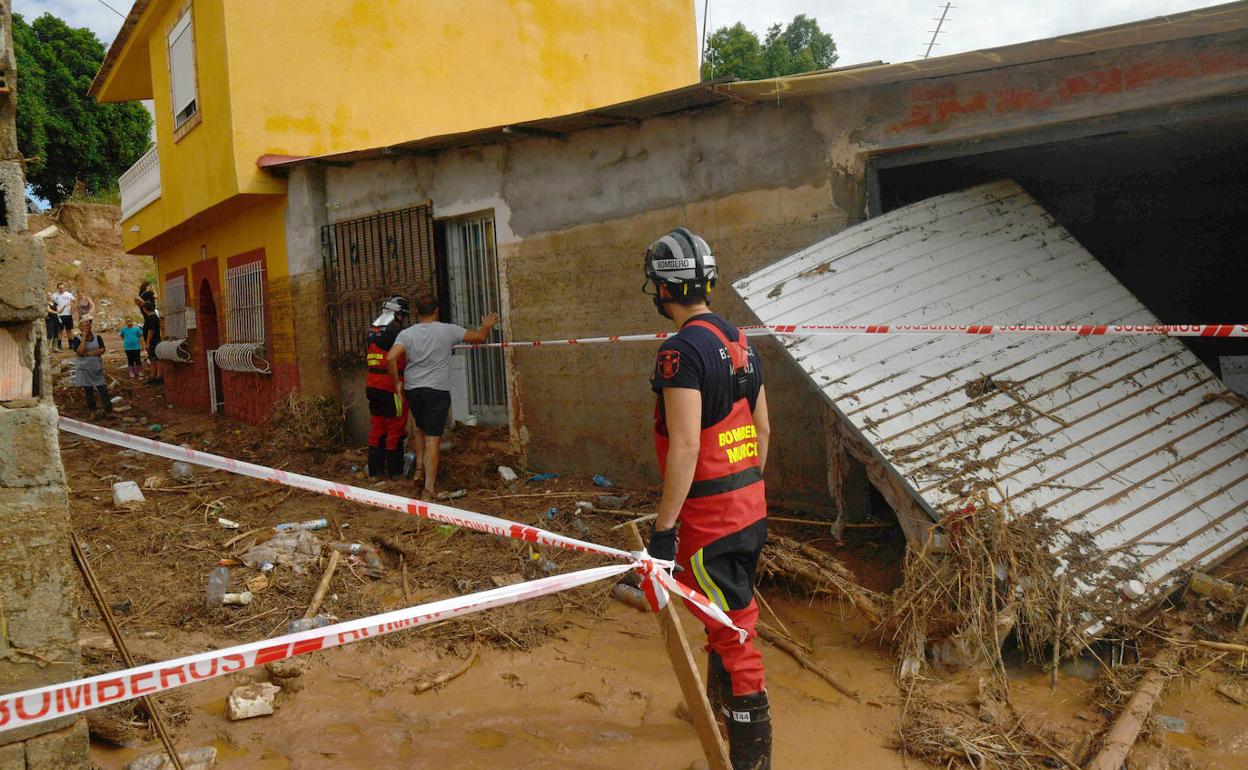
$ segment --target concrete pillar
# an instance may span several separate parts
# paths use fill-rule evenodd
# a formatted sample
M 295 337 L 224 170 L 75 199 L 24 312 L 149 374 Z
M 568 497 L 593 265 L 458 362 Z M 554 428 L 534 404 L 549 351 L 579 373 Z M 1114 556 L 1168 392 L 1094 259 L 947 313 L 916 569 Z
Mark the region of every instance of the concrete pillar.
M 0 229 L 0 692 L 12 692 L 80 677 L 81 661 L 78 645 L 76 581 L 69 540 L 70 526 L 64 473 L 60 459 L 56 410 L 47 363 L 47 343 L 43 324 L 46 277 L 42 244 L 20 233 L 25 232 L 24 177 L 17 148 L 14 121 L 15 84 L 10 0 L 0 0 L 0 66 L 6 90 L 0 90 L 0 183 L 8 200 L 16 188 L 20 216 L 6 205 L 6 228 Z M 0 734 L 0 770 L 69 770 L 89 768 L 87 728 L 83 719 L 70 717 Z
M 309 396 L 339 397 L 339 388 L 330 360 L 321 236 L 322 228 L 327 222 L 326 193 L 324 169 L 311 163 L 292 168 L 287 185 L 286 240 L 295 343 L 295 352 L 301 394 Z

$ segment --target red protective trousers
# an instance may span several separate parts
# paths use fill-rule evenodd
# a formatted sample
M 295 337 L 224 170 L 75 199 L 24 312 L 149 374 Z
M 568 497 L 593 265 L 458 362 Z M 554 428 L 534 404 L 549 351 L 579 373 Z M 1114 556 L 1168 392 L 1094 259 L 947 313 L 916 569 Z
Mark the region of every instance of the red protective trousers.
M 388 450 L 397 450 L 401 448 L 405 435 L 408 412 L 406 401 L 401 395 L 386 391 L 385 396 L 394 400 L 394 408 L 378 410 L 373 402 L 375 394 L 370 392 L 370 429 L 368 445 L 374 447 L 383 447 Z M 391 412 L 393 416 L 384 413 Z
M 742 396 L 724 419 L 702 430 L 693 484 L 679 516 L 676 580 L 700 592 L 727 613 L 734 623 L 748 633 L 746 643 L 740 643 L 736 632 L 717 623 L 686 603 L 707 629 L 708 649 L 718 652 L 730 676 L 734 696 L 765 690 L 764 671 L 761 656 L 753 643 L 758 609 L 752 593 L 758 557 L 765 534 L 765 525 L 755 526 L 766 517 L 765 488 L 758 456 L 758 440 L 748 399 Z M 688 323 L 712 330 L 729 351 L 736 371 L 745 369 L 749 352 L 739 331 L 738 340 L 731 343 L 717 326 L 696 319 Z M 661 470 L 665 475 L 669 443 L 665 426 L 656 405 L 656 447 Z

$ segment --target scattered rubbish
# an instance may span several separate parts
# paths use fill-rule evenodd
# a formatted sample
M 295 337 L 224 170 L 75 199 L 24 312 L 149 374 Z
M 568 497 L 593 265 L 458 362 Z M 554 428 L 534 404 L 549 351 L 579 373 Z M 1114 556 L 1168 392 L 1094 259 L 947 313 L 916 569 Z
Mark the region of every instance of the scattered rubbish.
M 606 509 L 618 509 L 623 507 L 631 497 L 628 495 L 619 496 L 615 495 L 600 495 L 598 499 L 599 504 Z
M 111 605 L 111 609 L 118 614 L 127 615 L 132 611 L 132 602 L 127 598 L 126 600 Z
M 163 430 L 163 426 L 158 423 L 154 423 L 149 425 L 149 430 L 153 432 L 159 433 Z
M 591 532 L 589 527 L 581 518 L 577 517 L 572 520 L 572 525 L 581 535 L 588 536 Z
M 178 757 L 183 770 L 207 770 L 214 765 L 217 755 L 217 748 L 209 746 L 188 751 L 178 752 Z M 163 750 L 140 756 L 126 765 L 126 770 L 175 770 L 175 765 Z
M 1234 599 L 1237 588 L 1234 584 L 1201 572 L 1193 572 L 1189 585 L 1190 590 L 1200 595 L 1228 601 Z
M 120 404 L 123 400 L 123 396 L 117 395 L 119 396 L 113 396 L 109 401 L 114 405 Z
M 306 668 L 306 660 L 299 658 L 287 658 L 265 664 L 265 669 L 273 683 L 282 688 L 283 692 L 295 692 L 303 688 L 302 678 Z
M 538 568 L 547 573 L 553 573 L 558 571 L 558 565 L 554 562 L 548 559 L 542 559 L 539 553 L 533 553 L 530 558 L 537 563 Z
M 291 522 L 279 523 L 272 528 L 278 532 L 286 532 L 298 530 L 316 530 L 328 528 L 328 519 L 323 518 L 299 522 Z
M 458 530 L 458 526 L 447 524 L 441 524 L 434 528 L 436 532 L 441 535 L 448 538 Z
M 579 512 L 584 511 L 588 512 L 594 510 L 594 504 L 588 501 L 578 501 L 575 505 Z
M 375 547 L 371 545 L 360 543 L 352 543 L 336 542 L 330 544 L 330 548 L 340 553 L 359 557 L 368 569 L 378 573 L 383 572 L 385 567 Z M 380 574 L 374 574 L 373 577 L 380 577 Z
M 1186 734 L 1186 720 L 1180 717 L 1161 715 L 1154 715 L 1154 719 L 1162 728 L 1171 733 L 1182 734 Z
M 1095 657 L 1084 655 L 1079 656 L 1065 661 L 1060 666 L 1060 672 L 1065 676 L 1077 678 L 1087 682 L 1094 682 L 1100 674 L 1101 664 Z
M 526 479 L 526 483 L 552 480 L 558 478 L 560 474 L 554 473 L 538 473 L 532 475 Z
M 122 404 L 114 407 L 114 412 L 121 413 L 131 410 L 131 405 Z M 133 422 L 135 418 L 125 418 L 124 422 Z
M 516 471 L 507 466 L 498 466 L 498 472 L 503 481 L 509 483 L 516 481 L 518 478 Z
M 545 511 L 544 516 L 547 520 L 552 520 L 558 515 L 559 511 L 558 507 L 551 507 Z
M 624 583 L 617 583 L 612 589 L 611 593 L 613 598 L 620 602 L 640 611 L 650 613 L 650 606 L 644 594 L 640 589 Z
M 175 479 L 184 483 L 190 482 L 193 477 L 193 472 L 191 466 L 187 463 L 180 461 L 174 461 L 170 468 L 170 475 Z
M 612 481 L 603 475 L 595 475 L 592 479 L 594 484 L 600 487 L 607 488 L 615 487 Z
M 142 488 L 147 489 L 158 489 L 167 486 L 165 478 L 157 474 L 146 477 L 143 482 Z
M 402 476 L 409 479 L 412 475 L 415 468 L 415 463 L 417 458 L 416 453 L 412 451 L 409 451 L 404 454 L 404 461 L 402 469 Z
M 1141 599 L 1146 593 L 1146 587 L 1141 581 L 1134 579 L 1130 579 L 1121 584 L 1120 589 L 1120 594 L 1126 599 L 1133 601 Z
M 309 531 L 302 529 L 284 532 L 249 548 L 239 557 L 242 563 L 249 567 L 266 571 L 274 565 L 288 566 L 297 574 L 306 574 L 309 564 L 319 558 L 322 548 L 320 541 Z
M 270 683 L 261 682 L 239 687 L 232 691 L 227 701 L 227 715 L 230 720 L 235 721 L 261 716 L 274 714 L 274 700 L 281 687 Z
M 239 529 L 241 525 L 239 523 L 226 518 L 218 517 L 217 522 L 221 527 L 228 529 Z
M 72 259 L 72 264 L 77 267 L 83 265 L 82 260 L 78 259 L 74 259 L 73 261 Z
M 467 495 L 467 489 L 454 490 L 456 491 L 438 493 L 437 499 L 442 500 L 453 500 L 462 498 Z
M 132 481 L 115 482 L 112 487 L 113 501 L 115 507 L 124 507 L 133 504 L 141 504 L 145 502 L 145 498 L 138 484 Z
M 246 582 L 247 590 L 253 594 L 260 593 L 268 587 L 269 583 L 268 575 L 262 574 L 249 578 Z
M 252 601 L 253 595 L 249 590 L 237 593 L 225 593 L 222 599 L 223 605 L 230 606 L 246 606 Z
M 322 613 L 309 618 L 301 618 L 290 621 L 288 625 L 288 633 L 295 633 L 323 627 L 330 625 L 336 622 L 337 618 L 330 614 Z
M 519 573 L 509 573 L 500 575 L 492 575 L 490 579 L 495 587 L 502 587 L 519 583 L 524 582 L 524 576 Z

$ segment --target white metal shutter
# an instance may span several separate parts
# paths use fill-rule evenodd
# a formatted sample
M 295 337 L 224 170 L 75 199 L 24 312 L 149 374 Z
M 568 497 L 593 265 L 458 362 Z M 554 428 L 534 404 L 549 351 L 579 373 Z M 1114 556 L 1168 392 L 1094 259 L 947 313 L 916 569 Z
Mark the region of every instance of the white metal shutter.
M 196 79 L 193 35 L 190 9 L 188 8 L 171 30 L 168 36 L 172 103 L 172 108 L 175 119 L 175 127 L 179 126 L 195 113 L 197 106 L 188 110 L 196 101 Z

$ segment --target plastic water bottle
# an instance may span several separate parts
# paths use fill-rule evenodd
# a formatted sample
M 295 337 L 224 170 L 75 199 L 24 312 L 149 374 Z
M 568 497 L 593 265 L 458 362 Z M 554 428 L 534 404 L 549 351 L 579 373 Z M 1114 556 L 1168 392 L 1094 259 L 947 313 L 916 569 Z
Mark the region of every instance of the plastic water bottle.
M 410 478 L 414 470 L 416 458 L 416 453 L 412 451 L 409 451 L 404 454 L 404 462 L 402 470 L 402 474 L 404 478 Z
M 210 574 L 208 582 L 207 597 L 206 603 L 209 610 L 221 607 L 228 587 L 229 577 L 229 570 L 225 567 L 217 567 Z
M 610 488 L 614 486 L 611 480 L 602 475 L 596 475 L 591 479 L 595 485 L 605 488 Z
M 301 618 L 291 621 L 288 625 L 288 633 L 294 633 L 324 627 L 329 625 L 336 621 L 335 617 L 331 615 L 322 613 L 310 618 Z
M 650 612 L 651 610 L 649 603 L 643 592 L 639 589 L 624 583 L 617 583 L 612 590 L 612 596 L 618 601 L 639 610 L 643 612 Z

